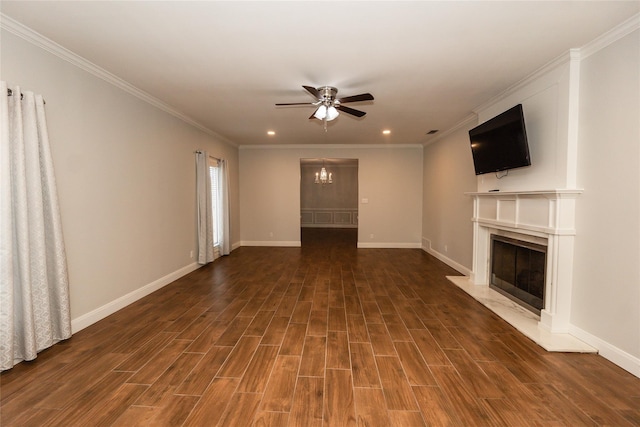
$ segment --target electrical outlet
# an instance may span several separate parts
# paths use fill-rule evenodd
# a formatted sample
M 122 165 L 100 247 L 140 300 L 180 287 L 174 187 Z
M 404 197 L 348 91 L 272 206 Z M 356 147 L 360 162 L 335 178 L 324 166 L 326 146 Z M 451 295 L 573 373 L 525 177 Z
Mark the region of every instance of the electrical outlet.
M 448 252 L 448 246 L 446 245 L 444 245 L 444 249 L 445 253 Z
M 370 239 L 373 239 L 374 238 L 374 234 L 370 234 Z
M 269 237 L 273 237 L 274 235 L 273 231 L 272 233 L 271 231 L 269 234 Z
M 194 257 L 194 252 L 195 251 L 191 250 L 189 255 L 192 260 Z

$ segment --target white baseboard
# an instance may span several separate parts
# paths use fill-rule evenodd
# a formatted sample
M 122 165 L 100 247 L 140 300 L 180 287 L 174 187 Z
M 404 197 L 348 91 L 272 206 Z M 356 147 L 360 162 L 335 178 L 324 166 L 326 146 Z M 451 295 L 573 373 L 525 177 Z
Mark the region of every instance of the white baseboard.
M 418 243 L 394 242 L 358 242 L 357 247 L 360 248 L 376 248 L 387 249 L 404 248 L 408 249 L 417 248 L 418 250 L 422 246 Z
M 472 272 L 470 269 L 457 262 L 443 254 L 434 250 L 431 246 L 431 243 L 429 239 L 423 238 L 423 244 L 422 249 L 426 252 L 438 259 L 465 276 L 471 277 Z
M 239 246 L 251 246 L 272 247 L 301 247 L 301 241 L 241 241 Z
M 358 242 L 357 247 L 360 248 L 417 248 L 417 249 L 421 248 L 420 243 L 407 243 L 399 242 L 401 243 L 375 242 Z M 301 241 L 241 241 L 240 246 L 251 246 L 274 247 L 301 247 Z
M 140 299 L 197 269 L 202 266 L 197 263 L 192 263 L 136 290 L 135 290 L 104 305 L 71 321 L 72 333 L 75 333 L 97 322 Z
M 349 228 L 350 229 L 354 229 L 358 228 L 358 225 L 346 224 L 301 224 L 301 228 L 332 228 L 345 229 Z
M 632 355 L 621 349 L 616 347 L 609 343 L 571 324 L 569 328 L 569 333 L 597 349 L 601 356 L 636 376 L 640 378 L 640 358 Z

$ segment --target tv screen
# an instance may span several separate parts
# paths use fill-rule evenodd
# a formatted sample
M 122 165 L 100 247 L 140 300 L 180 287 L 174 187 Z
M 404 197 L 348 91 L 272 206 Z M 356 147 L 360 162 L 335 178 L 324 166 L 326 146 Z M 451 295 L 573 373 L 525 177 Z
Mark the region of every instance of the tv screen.
M 522 105 L 520 104 L 470 130 L 469 134 L 475 170 L 476 175 L 507 170 L 531 165 Z

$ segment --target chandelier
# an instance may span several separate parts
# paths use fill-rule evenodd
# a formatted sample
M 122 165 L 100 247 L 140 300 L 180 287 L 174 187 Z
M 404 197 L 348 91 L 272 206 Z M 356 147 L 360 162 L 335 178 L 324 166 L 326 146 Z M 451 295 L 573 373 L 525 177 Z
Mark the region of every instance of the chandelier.
M 324 159 L 323 161 L 323 165 L 320 171 L 315 173 L 315 184 L 332 184 L 332 174 L 331 172 L 327 172 L 325 167 L 324 164 Z

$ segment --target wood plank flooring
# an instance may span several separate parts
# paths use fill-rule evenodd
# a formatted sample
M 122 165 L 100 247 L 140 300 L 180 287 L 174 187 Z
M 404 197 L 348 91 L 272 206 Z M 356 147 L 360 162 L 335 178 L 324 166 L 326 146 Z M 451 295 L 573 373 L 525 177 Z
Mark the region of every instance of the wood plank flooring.
M 445 279 L 457 273 L 419 249 L 355 249 L 355 230 L 309 230 L 302 235 L 303 248 L 242 247 L 74 335 L 71 339 L 42 352 L 36 361 L 20 364 L 0 376 L 1 426 L 441 426 L 625 426 L 640 425 L 640 380 L 597 355 L 547 353 Z

